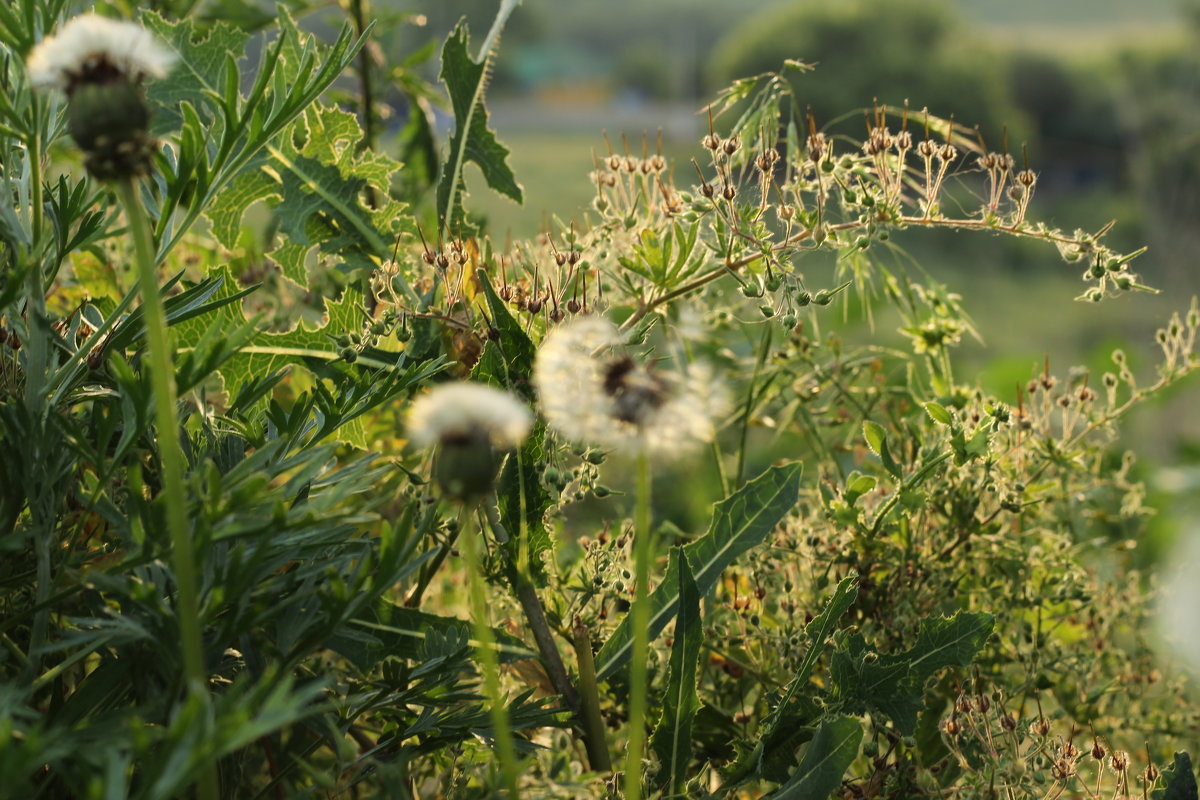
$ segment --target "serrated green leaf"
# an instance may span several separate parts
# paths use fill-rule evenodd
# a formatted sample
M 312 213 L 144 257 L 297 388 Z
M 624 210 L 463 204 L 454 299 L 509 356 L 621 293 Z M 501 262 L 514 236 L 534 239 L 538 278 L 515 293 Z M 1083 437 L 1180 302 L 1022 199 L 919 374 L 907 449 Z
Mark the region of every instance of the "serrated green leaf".
M 241 388 L 255 379 L 292 366 L 304 366 L 310 361 L 333 363 L 341 360 L 335 340 L 338 335 L 359 330 L 361 326 L 361 296 L 355 289 L 347 288 L 338 302 L 326 302 L 326 323 L 316 328 L 302 322 L 293 330 L 282 333 L 259 332 L 233 356 L 217 369 L 231 398 L 235 397 Z M 232 331 L 246 324 L 246 320 L 239 303 L 229 303 L 201 316 L 189 319 L 173 328 L 181 352 L 188 352 L 190 343 L 201 340 L 206 329 L 216 326 Z M 219 277 L 223 281 L 208 302 L 215 302 L 236 296 L 240 291 L 227 266 L 213 271 L 210 277 Z M 367 446 L 365 432 L 360 419 L 354 419 L 337 431 L 337 438 L 361 449 Z M 358 365 L 379 368 L 391 368 L 394 364 L 360 357 Z
M 936 422 L 943 425 L 952 425 L 952 418 L 948 410 L 940 404 L 932 401 L 924 403 L 924 407 L 928 415 Z
M 281 221 L 279 245 L 270 253 L 288 278 L 307 287 L 308 256 L 314 248 L 337 259 L 342 270 L 369 269 L 389 257 L 396 235 L 415 233 L 415 227 L 404 203 L 389 198 L 391 178 L 403 165 L 377 152 L 356 153 L 362 132 L 355 115 L 337 109 L 315 105 L 308 108 L 247 172 L 240 174 L 205 211 L 217 241 L 229 250 L 235 248 L 243 217 L 250 205 L 263 199 L 273 206 Z M 368 191 L 385 200 L 375 209 L 368 208 L 363 198 Z
M 472 59 L 468 51 L 469 35 L 465 21 L 460 22 L 443 45 L 440 78 L 445 83 L 455 117 L 455 128 L 437 186 L 437 206 L 444 237 L 448 239 L 459 234 L 465 223 L 462 198 L 465 193 L 463 170 L 467 162 L 474 162 L 480 169 L 489 187 L 519 203 L 523 202 L 523 192 L 507 162 L 509 150 L 498 142 L 494 132 L 488 126 L 488 117 L 484 97 L 492 57 L 500 32 L 520 0 L 503 0 L 488 36 L 485 40 L 478 60 Z
M 839 717 L 832 720 L 825 720 L 818 728 L 799 766 L 793 776 L 774 793 L 768 796 L 774 800 L 825 800 L 840 786 L 846 771 L 857 756 L 863 733 L 863 726 L 858 720 L 848 717 Z
M 661 763 L 655 781 L 655 790 L 664 792 L 666 797 L 683 795 L 692 752 L 691 739 L 692 723 L 701 704 L 695 688 L 702 636 L 701 627 L 700 595 L 682 548 L 674 548 L 670 554 L 678 575 L 679 612 L 677 616 L 669 670 L 669 676 L 660 720 L 649 744 Z
M 802 468 L 799 462 L 771 468 L 716 505 L 709 530 L 705 535 L 683 548 L 701 594 L 707 593 L 715 584 L 722 571 L 740 555 L 766 539 L 797 501 Z M 650 639 L 654 639 L 674 616 L 678 607 L 678 576 L 669 569 L 663 581 L 650 596 Z M 625 617 L 596 657 L 598 681 L 608 677 L 629 659 L 632 643 L 629 619 Z
M 1198 800 L 1200 796 L 1189 753 L 1185 751 L 1175 753 L 1173 766 L 1162 773 L 1163 786 L 1152 793 L 1152 800 Z
M 153 106 L 152 132 L 159 134 L 178 129 L 182 123 L 181 103 L 191 103 L 207 122 L 212 120 L 201 101 L 207 91 L 217 90 L 225 85 L 230 58 L 235 62 L 244 57 L 250 37 L 249 33 L 222 22 L 217 22 L 201 30 L 190 17 L 169 22 L 155 11 L 146 11 L 142 17 L 142 23 L 175 51 L 179 59 L 169 74 L 148 84 L 147 95 Z
M 918 712 L 922 709 L 925 682 L 939 670 L 952 666 L 967 667 L 992 631 L 994 619 L 986 613 L 958 612 L 953 617 L 929 618 L 921 621 L 917 641 L 909 650 L 899 654 L 875 655 L 860 634 L 849 637 L 844 648 L 836 652 L 831 667 L 831 683 L 834 695 L 842 704 L 841 709 L 850 712 L 876 710 L 888 715 L 902 734 L 911 735 L 916 729 Z
M 852 507 L 861 496 L 873 490 L 877 484 L 877 479 L 872 476 L 865 475 L 853 473 L 847 481 L 845 493 L 845 501 Z

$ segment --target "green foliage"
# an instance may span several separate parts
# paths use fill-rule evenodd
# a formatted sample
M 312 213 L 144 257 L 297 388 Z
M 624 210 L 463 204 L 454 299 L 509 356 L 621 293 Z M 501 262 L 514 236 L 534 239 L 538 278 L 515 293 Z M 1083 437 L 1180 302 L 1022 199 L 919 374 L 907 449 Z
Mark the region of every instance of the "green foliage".
M 918 713 L 923 707 L 924 686 L 928 678 L 945 667 L 969 667 L 991 631 L 993 622 L 989 615 L 960 613 L 951 618 L 922 620 L 918 637 L 912 648 L 902 653 L 881 656 L 869 649 L 861 635 L 853 635 L 834 653 L 830 672 L 834 697 L 841 701 L 845 710 L 854 712 L 877 711 L 887 715 L 901 734 L 912 736 L 916 730 Z
M 520 0 L 503 0 L 491 30 L 481 46 L 479 59 L 472 59 L 468 50 L 468 33 L 465 23 L 461 23 L 447 39 L 442 51 L 441 77 L 447 87 L 455 117 L 455 131 L 449 143 L 447 157 L 442 166 L 437 191 L 439 224 L 444 236 L 460 235 L 467 223 L 463 209 L 464 184 L 463 170 L 468 162 L 474 162 L 481 170 L 488 186 L 518 203 L 522 202 L 522 191 L 506 161 L 509 151 L 500 144 L 489 127 L 484 98 L 490 62 L 502 28 Z
M 862 728 L 854 718 L 840 717 L 823 722 L 817 729 L 796 772 L 775 792 L 768 796 L 777 800 L 807 798 L 825 800 L 838 788 L 847 769 L 857 756 L 863 734 Z
M 691 573 L 691 567 L 681 548 L 672 550 L 672 560 L 677 565 L 679 606 L 671 655 L 670 674 L 666 686 L 661 717 L 650 742 L 651 749 L 659 759 L 660 769 L 655 786 L 669 796 L 683 794 L 691 759 L 691 733 L 694 719 L 701 703 L 696 691 L 697 664 L 700 653 L 701 631 L 700 593 Z
M 1037 176 L 948 118 L 1008 116 L 1008 102 L 936 7 L 803 8 L 799 61 L 736 83 L 720 94 L 696 180 L 658 154 L 612 153 L 596 164 L 594 215 L 499 249 L 478 232 L 461 181 L 470 161 L 501 196 L 522 198 L 483 101 L 501 30 L 517 4 L 504 1 L 476 57 L 463 22 L 443 42 L 441 74 L 456 130 L 439 149 L 431 114 L 440 97 L 418 74 L 434 46 L 391 62 L 364 0 L 344 4 L 349 23 L 326 41 L 297 27 L 302 2 L 268 13 L 243 3 L 157 3 L 141 22 L 180 56 L 173 72 L 146 85 L 157 144 L 152 171 L 115 207 L 111 187 L 86 174 L 66 133 L 64 95 L 31 88 L 25 57 L 69 10 L 59 0 L 17 0 L 0 18 L 0 555 L 0 770 L 15 797 L 485 796 L 498 791 L 497 744 L 512 738 L 528 796 L 604 796 L 614 746 L 645 720 L 653 731 L 645 791 L 673 797 L 978 797 L 1000 788 L 1012 799 L 1121 793 L 1140 771 L 1157 800 L 1197 798 L 1189 755 L 1156 767 L 1196 729 L 1183 682 L 1150 651 L 1148 577 L 1134 568 L 1148 507 L 1133 458 L 1110 447 L 1122 418 L 1195 370 L 1200 307 L 1172 316 L 1156 334 L 1163 362 L 1149 382 L 1118 352 L 1107 375 L 1032 369 L 1018 397 L 995 396 L 960 375 L 954 348 L 976 329 L 955 293 L 878 255 L 914 228 L 1033 242 L 1083 274 L 1088 302 L 1147 290 L 1126 253 L 1105 242 L 1109 226 L 1066 232 L 1033 219 Z M 464 507 L 440 494 L 418 441 L 486 447 L 497 408 L 436 408 L 433 433 L 408 416 L 411 397 L 457 378 L 492 385 L 535 412 L 581 375 L 599 383 L 571 409 L 622 426 L 632 443 L 579 440 L 550 414 L 496 460 L 492 490 Z M 802 116 L 849 81 L 860 94 L 948 106 L 919 126 L 893 106 L 877 108 L 864 141 L 828 138 Z M 557 386 L 538 379 L 548 336 L 584 317 L 619 324 L 619 341 L 577 351 Z M 633 572 L 650 571 L 647 717 L 630 712 Z M 466 612 L 459 545 L 486 543 L 489 609 L 472 620 Z M 156 284 L 139 294 L 126 267 L 140 202 L 151 221 Z M 651 438 L 690 440 L 681 461 L 632 486 L 627 464 Z M 147 342 L 163 327 L 138 303 L 161 296 L 172 347 L 170 371 L 151 365 Z M 410 104 L 397 142 L 380 127 L 392 101 Z M 916 41 L 928 62 L 908 73 L 894 59 Z M 492 646 L 504 672 L 481 668 Z M 182 509 L 185 536 L 167 534 Z
M 1196 800 L 1200 795 L 1192 765 L 1190 755 L 1186 752 L 1176 752 L 1174 758 L 1173 766 L 1163 772 L 1163 788 L 1155 790 L 1152 796 L 1154 800 Z
M 799 463 L 782 467 L 773 467 L 715 506 L 710 530 L 704 535 L 682 549 L 700 593 L 707 594 L 716 583 L 720 575 L 737 557 L 764 540 L 775 528 L 794 503 L 802 469 Z M 678 612 L 680 578 L 669 570 L 650 598 L 650 636 L 655 637 Z M 597 677 L 602 680 L 612 674 L 628 660 L 632 645 L 632 635 L 626 618 L 603 645 L 596 658 Z

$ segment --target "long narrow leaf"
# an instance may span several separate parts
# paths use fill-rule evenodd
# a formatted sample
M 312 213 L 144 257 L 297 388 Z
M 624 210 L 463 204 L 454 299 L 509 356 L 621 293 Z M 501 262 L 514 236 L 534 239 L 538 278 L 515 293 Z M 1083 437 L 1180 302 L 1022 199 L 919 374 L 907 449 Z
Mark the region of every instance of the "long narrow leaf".
M 691 744 L 692 725 L 700 704 L 696 689 L 696 679 L 702 638 L 701 623 L 700 594 L 682 549 L 677 547 L 670 553 L 678 574 L 679 612 L 676 621 L 668 684 L 660 720 L 651 740 L 651 747 L 661 763 L 656 779 L 656 789 L 668 796 L 682 796 L 692 751 Z
M 709 531 L 701 538 L 683 548 L 701 595 L 706 594 L 716 583 L 722 571 L 740 555 L 765 540 L 797 501 L 802 465 L 794 463 L 772 467 L 716 506 Z M 650 596 L 650 636 L 652 641 L 675 615 L 679 598 L 677 566 L 669 566 L 664 580 Z M 631 628 L 627 616 L 601 649 L 597 657 L 597 678 L 603 681 L 629 659 L 632 646 Z

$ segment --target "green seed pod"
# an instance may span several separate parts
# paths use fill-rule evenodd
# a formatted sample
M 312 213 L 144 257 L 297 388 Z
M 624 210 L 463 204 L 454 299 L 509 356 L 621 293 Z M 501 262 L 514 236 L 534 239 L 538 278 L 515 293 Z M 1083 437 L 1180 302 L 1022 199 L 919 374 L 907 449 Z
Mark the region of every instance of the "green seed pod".
M 456 499 L 468 499 L 483 496 L 492 488 L 499 464 L 487 433 L 481 430 L 476 430 L 466 434 L 443 440 L 434 464 L 434 477 L 441 489 L 448 495 Z

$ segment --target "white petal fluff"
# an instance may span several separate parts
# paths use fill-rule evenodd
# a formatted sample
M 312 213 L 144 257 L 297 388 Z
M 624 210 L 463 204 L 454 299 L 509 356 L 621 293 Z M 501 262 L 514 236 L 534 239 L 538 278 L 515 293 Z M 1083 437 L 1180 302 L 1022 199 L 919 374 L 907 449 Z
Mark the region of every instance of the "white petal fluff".
M 28 68 L 31 82 L 38 87 L 55 87 L 66 90 L 102 66 L 121 72 L 131 81 L 136 82 L 146 78 L 159 78 L 167 74 L 176 59 L 175 54 L 146 29 L 135 23 L 114 20 L 90 14 L 73 17 L 54 35 L 47 37 L 34 48 L 28 59 Z
M 699 444 L 711 441 L 715 434 L 714 420 L 727 410 L 726 394 L 705 364 L 692 364 L 683 374 L 654 372 L 637 365 L 630 372 L 634 389 L 647 386 L 655 401 L 639 404 L 636 424 L 628 419 L 629 402 L 612 394 L 611 370 L 629 357 L 623 352 L 621 334 L 612 324 L 600 317 L 583 317 L 551 330 L 539 350 L 533 376 L 543 414 L 552 428 L 571 441 L 599 446 L 628 454 L 645 453 L 660 461 L 677 458 Z
M 408 415 L 408 434 L 413 443 L 421 447 L 429 447 L 452 437 L 465 436 L 481 431 L 488 435 L 493 445 L 502 449 L 516 446 L 524 440 L 532 424 L 532 414 L 528 407 L 508 393 L 483 384 L 470 382 L 456 382 L 436 385 L 426 394 L 415 400 Z

